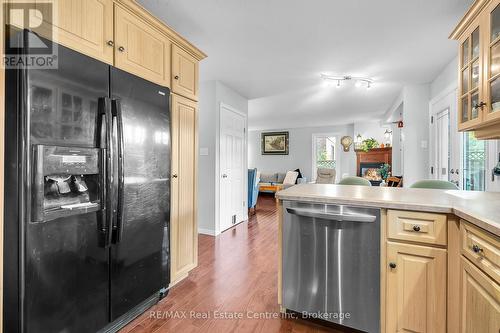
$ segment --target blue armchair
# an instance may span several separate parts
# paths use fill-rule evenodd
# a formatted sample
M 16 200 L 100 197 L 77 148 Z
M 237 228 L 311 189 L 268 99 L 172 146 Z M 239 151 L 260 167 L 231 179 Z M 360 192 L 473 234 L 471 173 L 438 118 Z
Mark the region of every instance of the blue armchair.
M 257 200 L 259 192 L 259 187 L 257 179 L 257 169 L 248 169 L 248 199 L 247 201 L 248 205 L 248 209 L 254 208 L 255 212 Z

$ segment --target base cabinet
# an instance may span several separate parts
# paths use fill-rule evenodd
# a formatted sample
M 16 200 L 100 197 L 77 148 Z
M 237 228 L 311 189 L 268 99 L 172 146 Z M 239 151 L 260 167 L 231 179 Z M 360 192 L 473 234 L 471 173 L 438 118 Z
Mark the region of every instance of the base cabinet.
M 197 103 L 177 95 L 173 94 L 171 103 L 172 139 L 171 204 L 171 229 L 170 233 L 171 247 L 171 279 L 172 285 L 185 277 L 190 270 L 197 266 L 198 244 L 197 219 L 197 199 L 196 195 L 197 173 L 197 153 L 198 149 L 197 126 L 198 113 Z
M 461 333 L 496 333 L 500 332 L 500 285 L 483 273 L 465 258 L 462 256 L 461 263 Z
M 401 243 L 387 242 L 387 268 L 386 275 L 387 279 L 386 302 L 386 332 L 416 332 L 420 333 L 435 332 L 446 332 L 446 288 L 447 252 L 443 249 Z

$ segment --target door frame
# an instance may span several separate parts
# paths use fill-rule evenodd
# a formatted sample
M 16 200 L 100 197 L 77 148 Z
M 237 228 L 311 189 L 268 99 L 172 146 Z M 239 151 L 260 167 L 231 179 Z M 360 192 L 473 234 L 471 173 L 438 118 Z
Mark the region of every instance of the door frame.
M 243 178 L 243 198 L 246 205 L 247 203 L 247 197 L 248 179 L 247 175 L 248 157 L 248 132 L 247 128 L 248 124 L 248 115 L 240 111 L 236 108 L 224 102 L 219 102 L 217 126 L 218 127 L 216 139 L 216 149 L 217 153 L 216 157 L 215 180 L 215 198 L 216 202 L 215 213 L 215 226 L 214 237 L 221 233 L 220 215 L 221 195 L 220 191 L 221 171 L 220 163 L 221 153 L 221 149 L 220 145 L 221 141 L 222 125 L 222 115 L 223 109 L 236 113 L 244 118 L 243 157 L 242 180 Z M 241 221 L 237 221 L 236 225 L 248 219 L 248 210 L 243 208 L 243 216 L 241 217 Z M 232 229 L 230 228 L 226 230 Z
M 428 175 L 430 179 L 434 179 L 436 175 L 431 173 L 431 167 L 434 167 L 434 171 L 438 172 L 435 164 L 437 151 L 434 145 L 436 141 L 436 126 L 437 122 L 432 120 L 437 118 L 437 115 L 447 109 L 449 110 L 450 132 L 450 169 L 462 169 L 461 164 L 462 139 L 461 134 L 458 130 L 458 122 L 457 115 L 458 101 L 457 97 L 458 89 L 458 84 L 455 82 L 447 86 L 447 87 L 430 100 L 429 105 L 429 149 L 429 164 Z M 457 179 L 451 179 L 454 180 L 458 180 L 461 188 L 462 184 L 462 176 L 460 172 Z

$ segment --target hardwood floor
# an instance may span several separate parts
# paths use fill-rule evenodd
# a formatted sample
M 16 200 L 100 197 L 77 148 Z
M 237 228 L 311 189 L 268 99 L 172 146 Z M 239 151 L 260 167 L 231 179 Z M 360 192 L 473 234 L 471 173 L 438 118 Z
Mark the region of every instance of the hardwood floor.
M 317 325 L 311 322 L 298 319 L 281 318 L 277 302 L 278 238 L 276 202 L 272 196 L 260 196 L 256 213 L 250 219 L 216 237 L 199 235 L 199 266 L 191 272 L 187 278 L 172 288 L 166 298 L 131 323 L 120 332 L 124 333 L 165 332 L 201 332 L 205 333 L 246 332 L 335 332 L 333 329 Z M 214 318 L 219 315 L 240 316 L 243 318 Z M 252 315 L 268 315 L 268 319 L 254 319 Z M 195 314 L 201 317 L 195 318 Z

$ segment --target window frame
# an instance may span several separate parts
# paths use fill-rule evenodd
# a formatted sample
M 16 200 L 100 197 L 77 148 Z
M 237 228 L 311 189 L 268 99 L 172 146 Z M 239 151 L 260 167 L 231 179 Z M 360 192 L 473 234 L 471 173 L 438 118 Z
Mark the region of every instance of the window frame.
M 334 156 L 336 176 L 335 175 L 336 181 L 341 178 L 341 165 L 340 142 L 340 134 L 333 132 L 329 132 L 325 133 L 312 133 L 312 143 L 311 147 L 312 147 L 311 155 L 312 163 L 311 181 L 314 182 L 316 181 L 317 172 L 316 155 L 316 139 L 324 137 L 333 137 L 335 140 L 334 148 L 335 148 L 334 152 Z

